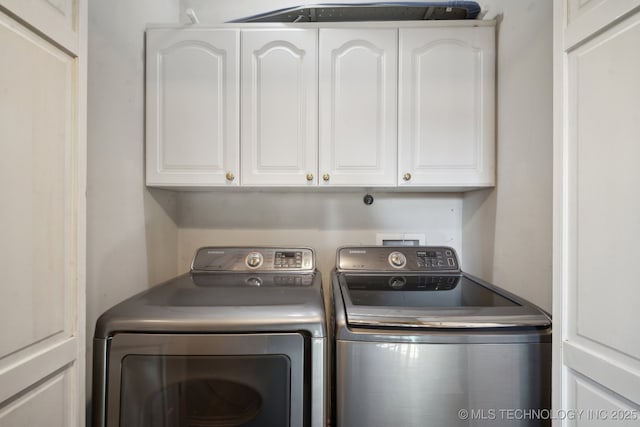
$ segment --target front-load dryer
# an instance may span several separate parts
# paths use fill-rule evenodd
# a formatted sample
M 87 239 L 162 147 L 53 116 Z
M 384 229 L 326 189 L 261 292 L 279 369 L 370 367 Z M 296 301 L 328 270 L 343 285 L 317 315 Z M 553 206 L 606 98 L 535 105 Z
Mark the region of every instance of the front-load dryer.
M 141 293 L 106 311 L 97 321 L 94 340 L 93 405 L 93 427 L 172 427 L 195 426 L 325 427 L 327 417 L 327 329 L 321 277 L 316 269 L 314 252 L 308 248 L 284 248 L 207 247 L 197 250 L 190 272 Z
M 450 247 L 346 247 L 338 250 L 336 268 L 332 275 L 335 310 L 335 386 L 337 427 L 388 427 L 539 426 L 550 425 L 551 339 L 551 321 L 548 315 L 527 301 L 461 271 L 456 252 Z

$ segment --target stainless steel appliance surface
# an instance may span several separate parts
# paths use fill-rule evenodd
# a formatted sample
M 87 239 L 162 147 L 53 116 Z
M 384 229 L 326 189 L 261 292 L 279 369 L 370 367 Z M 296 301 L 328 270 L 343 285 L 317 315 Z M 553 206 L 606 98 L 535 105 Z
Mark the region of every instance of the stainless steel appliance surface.
M 193 260 L 191 271 L 132 297 L 108 310 L 97 320 L 94 338 L 92 417 L 94 427 L 262 426 L 325 427 L 327 419 L 327 328 L 321 276 L 316 269 L 314 251 L 308 248 L 238 247 L 206 247 L 198 250 Z
M 336 427 L 385 427 L 396 425 L 405 427 L 512 426 L 550 426 L 551 342 L 551 319 L 545 312 L 523 299 L 461 271 L 455 250 L 448 247 L 379 247 L 346 247 L 338 249 L 336 267 L 332 274 L 335 331 L 334 370 Z

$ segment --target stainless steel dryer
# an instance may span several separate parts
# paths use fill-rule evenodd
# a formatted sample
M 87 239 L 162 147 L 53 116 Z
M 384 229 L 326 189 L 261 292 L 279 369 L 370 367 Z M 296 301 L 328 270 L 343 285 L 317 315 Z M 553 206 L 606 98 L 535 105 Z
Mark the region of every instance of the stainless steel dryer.
M 523 299 L 462 272 L 455 251 L 448 247 L 345 247 L 337 251 L 337 266 L 332 275 L 335 316 L 335 386 L 337 427 L 512 426 L 532 426 L 549 425 L 551 366 L 551 321 L 548 315 Z
M 314 251 L 307 248 L 246 248 L 207 247 L 197 250 L 190 272 L 135 296 L 108 310 L 97 321 L 94 340 L 93 427 L 145 427 L 222 426 L 325 427 L 327 400 L 326 396 L 327 352 L 326 320 L 321 278 L 315 267 Z

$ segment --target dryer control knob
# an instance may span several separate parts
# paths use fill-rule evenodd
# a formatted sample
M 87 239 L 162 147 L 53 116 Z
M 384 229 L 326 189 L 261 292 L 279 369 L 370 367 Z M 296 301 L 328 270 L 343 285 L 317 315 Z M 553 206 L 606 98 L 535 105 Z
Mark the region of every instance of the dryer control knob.
M 389 255 L 388 260 L 392 267 L 399 268 L 403 268 L 406 264 L 406 258 L 404 254 L 400 252 L 396 251 L 394 251 Z
M 263 257 L 261 253 L 257 252 L 252 252 L 247 255 L 246 260 L 246 265 L 250 268 L 257 268 L 261 266 L 263 261 Z

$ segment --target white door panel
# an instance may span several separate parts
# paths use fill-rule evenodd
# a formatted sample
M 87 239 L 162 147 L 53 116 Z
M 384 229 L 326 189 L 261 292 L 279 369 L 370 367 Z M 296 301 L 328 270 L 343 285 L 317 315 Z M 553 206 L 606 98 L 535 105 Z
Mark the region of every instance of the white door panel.
M 575 193 L 575 203 L 568 214 L 574 218 L 573 227 L 575 263 L 570 273 L 569 289 L 575 293 L 575 301 L 571 301 L 569 307 L 571 337 L 582 337 L 640 358 L 640 342 L 635 331 L 620 330 L 617 325 L 628 324 L 640 325 L 640 312 L 633 300 L 640 297 L 640 287 L 630 285 L 628 268 L 638 260 L 637 240 L 640 236 L 640 200 L 629 196 L 640 193 L 640 142 L 640 84 L 628 84 L 636 81 L 640 72 L 640 51 L 637 44 L 640 39 L 640 18 L 634 23 L 615 28 L 568 55 L 569 87 L 569 140 L 574 152 L 569 167 L 571 174 L 570 188 Z M 601 311 L 608 316 L 592 316 Z
M 640 424 L 640 416 L 635 405 L 606 389 L 600 385 L 573 371 L 568 371 L 568 377 L 567 386 L 571 393 L 572 398 L 571 407 L 580 408 L 580 412 L 576 412 L 571 415 L 576 417 L 576 424 L 582 427 L 605 427 L 628 426 L 636 426 Z
M 13 67 L 3 67 L 0 71 L 0 83 L 3 87 L 3 96 L 15 101 L 2 105 L 0 113 L 3 125 L 0 131 L 3 154 L 0 158 L 0 169 L 5 182 L 14 182 L 2 190 L 11 202 L 4 204 L 0 212 L 0 225 L 3 229 L 3 243 L 0 250 L 6 284 L 0 287 L 0 300 L 9 302 L 0 314 L 1 322 L 0 358 L 54 335 L 65 331 L 68 337 L 71 333 L 69 311 L 65 310 L 72 273 L 64 261 L 69 257 L 70 241 L 66 237 L 70 228 L 69 204 L 71 195 L 68 188 L 72 176 L 66 163 L 71 150 L 71 123 L 70 119 L 71 97 L 72 59 L 52 46 L 24 33 L 13 31 L 4 26 L 0 28 L 0 42 L 4 58 L 12 58 Z M 11 319 L 26 319 L 17 323 Z
M 564 43 L 566 48 L 572 47 L 599 31 L 605 29 L 613 22 L 620 19 L 637 8 L 639 4 L 638 0 L 566 0 L 566 15 L 563 24 L 566 30 Z
M 557 420 L 561 425 L 618 425 L 622 422 L 640 424 L 640 341 L 638 337 L 640 288 L 633 273 L 639 254 L 637 242 L 640 238 L 640 167 L 640 112 L 640 51 L 637 44 L 640 39 L 640 2 L 636 2 L 635 13 L 619 20 L 619 13 L 605 14 L 610 21 L 590 20 L 582 17 L 606 4 L 615 9 L 625 2 L 579 2 L 569 1 L 566 8 L 556 5 L 556 84 L 564 89 L 556 92 L 557 119 L 556 132 L 555 271 L 554 275 L 555 363 L 554 392 L 556 409 L 601 410 L 610 415 L 608 419 L 581 418 L 573 421 Z M 611 414 L 626 408 L 635 419 L 613 420 Z
M 74 378 L 74 370 L 65 370 L 52 376 L 36 386 L 27 394 L 23 395 L 0 409 L 0 426 L 12 427 L 29 426 L 67 427 L 75 424 L 74 415 L 69 409 L 69 396 L 73 396 Z
M 80 47 L 78 37 L 78 31 L 79 5 L 84 3 L 80 0 L 1 0 L 0 7 L 4 7 L 14 15 L 25 21 L 50 38 L 72 52 L 77 52 Z
M 0 193 L 3 202 L 0 211 L 0 256 L 3 272 L 0 286 L 0 426 L 43 425 L 75 426 L 84 423 L 84 341 L 85 155 L 85 108 L 86 66 L 84 51 L 86 44 L 86 5 L 85 1 L 69 2 L 61 0 L 48 2 L 25 2 L 25 15 L 11 17 L 3 12 L 3 7 L 12 8 L 13 3 L 0 1 L 0 47 L 4 65 L 0 69 L 0 177 L 3 183 Z M 66 20 L 52 22 L 48 37 L 72 33 L 73 43 L 63 36 L 52 43 L 22 24 L 31 20 L 33 10 L 50 6 L 82 23 L 79 28 Z M 35 19 L 30 25 L 37 28 L 39 20 Z M 16 14 L 24 9 L 10 9 Z

